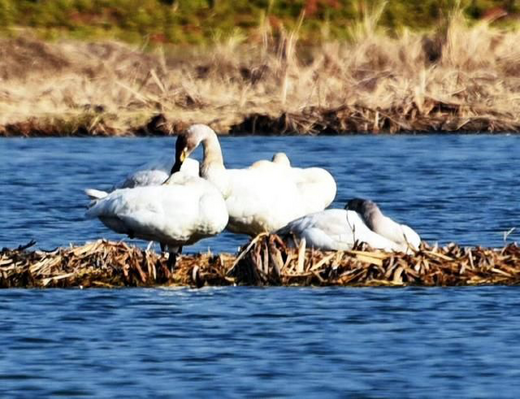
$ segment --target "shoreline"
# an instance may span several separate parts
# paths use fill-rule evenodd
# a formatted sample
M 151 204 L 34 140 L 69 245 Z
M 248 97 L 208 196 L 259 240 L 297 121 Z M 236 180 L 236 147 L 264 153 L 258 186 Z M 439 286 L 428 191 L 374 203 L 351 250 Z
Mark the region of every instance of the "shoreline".
M 194 48 L 184 51 L 168 47 L 147 51 L 119 42 L 85 42 L 69 40 L 46 42 L 33 38 L 0 38 L 0 136 L 44 137 L 49 136 L 163 136 L 175 134 L 194 123 L 205 123 L 221 134 L 308 135 L 431 133 L 474 132 L 520 133 L 520 48 L 516 45 L 520 40 L 520 31 L 495 28 L 485 21 L 472 25 L 460 13 L 453 15 L 446 25 L 424 32 L 389 33 L 378 28 L 376 23 L 360 26 L 353 40 L 324 42 L 310 47 L 299 43 L 297 31 L 275 36 L 267 32 L 256 42 L 228 40 L 203 48 Z
M 396 117 L 391 117 L 376 110 L 363 109 L 374 119 L 358 117 L 352 118 L 353 113 L 359 115 L 358 109 L 325 110 L 314 110 L 313 115 L 284 113 L 280 115 L 258 114 L 236 116 L 236 123 L 223 123 L 185 117 L 171 118 L 160 113 L 152 115 L 143 123 L 123 127 L 110 123 L 110 115 L 105 119 L 103 114 L 94 115 L 89 113 L 69 119 L 56 116 L 52 117 L 33 118 L 23 121 L 0 125 L 0 137 L 23 137 L 27 138 L 62 137 L 165 137 L 177 135 L 193 123 L 208 123 L 219 135 L 238 136 L 254 135 L 265 136 L 305 136 L 392 135 L 429 134 L 520 134 L 520 121 L 505 117 L 501 118 L 481 116 L 467 117 L 450 116 L 423 118 L 420 123 L 410 124 L 406 119 L 400 120 Z

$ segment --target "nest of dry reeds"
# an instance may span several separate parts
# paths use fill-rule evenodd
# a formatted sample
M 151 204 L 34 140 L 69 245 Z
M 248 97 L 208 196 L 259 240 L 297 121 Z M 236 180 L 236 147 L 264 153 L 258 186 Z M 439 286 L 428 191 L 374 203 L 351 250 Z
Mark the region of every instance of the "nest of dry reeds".
M 105 287 L 179 285 L 183 286 L 204 284 L 217 285 L 230 284 L 225 274 L 226 264 L 233 264 L 227 255 L 214 256 L 210 253 L 193 256 L 180 256 L 174 273 L 167 268 L 167 258 L 152 251 L 140 249 L 122 242 L 111 242 L 104 240 L 97 241 L 80 246 L 59 249 L 51 252 L 37 251 L 27 251 L 28 245 L 13 250 L 3 249 L 0 253 L 0 288 L 27 287 Z
M 350 251 L 319 251 L 305 248 L 303 241 L 297 249 L 288 248 L 277 235 L 260 235 L 251 242 L 247 248 L 239 257 L 231 273 L 242 283 L 256 285 L 270 285 L 327 286 L 331 285 L 346 286 L 406 286 L 411 285 L 438 286 L 487 285 L 494 284 L 515 285 L 520 283 L 520 249 L 515 242 L 500 249 L 460 247 L 454 243 L 442 248 L 422 244 L 421 249 L 413 254 L 393 253 L 372 250 L 363 244 Z
M 272 285 L 295 286 L 426 286 L 503 285 L 520 285 L 520 249 L 516 243 L 498 249 L 477 247 L 471 248 L 451 244 L 445 247 L 431 247 L 424 244 L 415 254 L 391 253 L 375 251 L 363 245 L 349 251 L 320 251 L 306 248 L 302 242 L 298 248 L 289 248 L 277 235 L 261 234 L 251 241 L 236 255 L 226 254 L 214 255 L 210 253 L 180 256 L 173 272 L 166 267 L 167 258 L 150 251 L 130 246 L 125 243 L 101 240 L 81 246 L 59 249 L 51 252 L 28 251 L 28 246 L 0 250 L 0 288 L 21 287 L 111 287 L 134 286 L 196 286 L 250 285 L 261 286 Z

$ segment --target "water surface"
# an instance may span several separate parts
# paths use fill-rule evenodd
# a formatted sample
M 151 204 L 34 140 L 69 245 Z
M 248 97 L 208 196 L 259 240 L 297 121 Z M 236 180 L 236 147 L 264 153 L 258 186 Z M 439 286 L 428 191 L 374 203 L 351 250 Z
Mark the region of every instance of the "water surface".
M 501 246 L 504 242 L 504 233 L 520 225 L 519 180 L 520 136 L 462 135 L 422 135 L 414 136 L 282 137 L 221 137 L 227 167 L 244 167 L 259 159 L 269 159 L 274 152 L 285 151 L 295 166 L 322 166 L 332 173 L 338 183 L 338 194 L 332 206 L 342 208 L 347 200 L 354 197 L 372 198 L 389 215 L 412 226 L 425 240 L 442 244 L 453 241 L 468 245 Z M 85 220 L 84 213 L 87 201 L 82 189 L 89 187 L 106 189 L 143 164 L 173 154 L 174 138 L 48 138 L 44 139 L 0 139 L 0 220 L 0 246 L 16 246 L 35 238 L 40 248 L 49 248 L 101 238 L 122 239 L 95 220 Z M 223 234 L 185 249 L 189 252 L 206 250 L 234 252 L 248 237 Z M 520 232 L 515 230 L 508 240 L 518 240 Z M 195 154 L 200 157 L 201 149 Z
M 5 290 L 0 293 L 0 397 L 157 397 L 288 397 L 455 398 L 516 397 L 520 389 L 519 339 L 520 313 L 520 290 L 515 287 L 484 287 L 480 288 L 336 289 L 234 288 L 191 290 L 130 289 L 114 290 Z
M 0 397 L 19 398 L 50 397 L 136 398 L 211 397 L 501 398 L 515 398 L 520 390 L 519 336 L 520 326 L 520 290 L 516 287 L 374 289 L 370 288 L 249 288 L 230 287 L 201 289 L 39 290 L 0 290 Z M 321 166 L 330 170 L 338 182 L 338 196 L 333 206 L 342 207 L 347 199 L 358 196 L 375 199 L 390 216 L 412 225 L 426 240 L 488 246 L 502 246 L 504 232 L 519 226 L 518 179 L 520 136 L 434 136 L 222 138 L 227 166 L 240 167 L 284 150 L 297 166 Z M 102 238 L 120 239 L 96 220 L 86 220 L 83 215 L 87 201 L 82 191 L 86 187 L 106 189 L 140 165 L 173 152 L 174 138 L 87 139 L 0 139 L 0 246 L 16 246 L 35 238 L 42 249 Z M 197 243 L 186 251 L 234 251 L 246 238 L 225 234 Z M 515 230 L 508 241 L 519 239 Z

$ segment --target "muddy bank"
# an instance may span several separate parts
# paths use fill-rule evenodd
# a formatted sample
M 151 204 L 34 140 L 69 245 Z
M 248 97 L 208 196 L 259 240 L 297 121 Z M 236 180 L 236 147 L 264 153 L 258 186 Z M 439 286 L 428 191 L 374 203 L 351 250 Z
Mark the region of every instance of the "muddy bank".
M 266 32 L 259 41 L 244 42 L 231 40 L 200 48 L 167 47 L 146 51 L 116 42 L 89 43 L 74 41 L 45 42 L 29 38 L 0 39 L 0 136 L 70 136 L 173 135 L 192 123 L 206 123 L 222 134 L 317 134 L 441 132 L 520 132 L 520 84 L 518 78 L 520 67 L 520 31 L 496 29 L 487 22 L 469 25 L 460 14 L 455 14 L 448 23 L 428 32 L 404 32 L 398 35 L 379 30 L 377 24 L 360 26 L 350 42 L 325 42 L 311 47 L 300 45 L 295 31 L 275 37 Z
M 509 115 L 499 115 L 489 114 L 468 116 L 460 115 L 455 110 L 460 109 L 458 105 L 448 106 L 438 103 L 432 109 L 432 114 L 417 117 L 412 110 L 403 110 L 399 113 L 360 107 L 342 107 L 334 109 L 306 109 L 299 113 L 284 113 L 280 115 L 272 115 L 259 113 L 237 116 L 236 123 L 209 123 L 219 134 L 240 135 L 337 135 L 360 134 L 467 133 L 520 133 L 520 120 Z M 0 136 L 9 137 L 61 137 L 110 136 L 169 136 L 178 134 L 191 124 L 201 122 L 192 118 L 180 119 L 160 114 L 151 115 L 149 119 L 141 124 L 124 126 L 110 123 L 114 116 L 108 115 L 88 113 L 82 116 L 69 119 L 63 118 L 31 118 L 26 121 L 13 123 L 0 126 Z M 440 111 L 445 107 L 449 111 Z

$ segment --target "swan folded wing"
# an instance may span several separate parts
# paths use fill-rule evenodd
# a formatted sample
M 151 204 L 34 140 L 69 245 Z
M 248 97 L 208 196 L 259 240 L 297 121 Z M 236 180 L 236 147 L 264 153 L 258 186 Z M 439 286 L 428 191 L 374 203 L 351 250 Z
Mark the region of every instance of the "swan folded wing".
M 143 166 L 136 171 L 128 175 L 125 179 L 114 185 L 114 189 L 123 188 L 129 188 L 145 186 L 153 186 L 160 185 L 169 177 L 173 164 L 173 159 L 170 157 L 164 157 L 154 162 L 151 162 Z M 199 162 L 194 159 L 186 159 L 181 168 L 182 171 L 191 176 L 199 176 Z
M 118 232 L 132 235 L 139 238 L 158 241 L 174 245 L 181 243 L 189 244 L 209 235 L 216 234 L 225 227 L 227 220 L 227 213 L 224 201 L 218 191 L 207 182 L 199 178 L 200 182 L 184 185 L 141 187 L 116 190 L 87 211 L 87 216 L 100 218 L 107 226 Z M 201 209 L 201 203 L 205 207 L 211 204 L 211 210 Z M 212 215 L 212 210 L 219 215 Z
M 375 226 L 375 232 L 384 237 L 396 243 L 400 251 L 409 252 L 410 248 L 416 250 L 418 249 L 421 241 L 420 236 L 415 231 L 405 224 L 399 224 L 392 219 L 386 216 L 383 216 L 382 221 Z
M 299 238 L 305 238 L 307 246 L 325 250 L 347 250 L 352 248 L 355 241 L 364 242 L 375 249 L 381 249 L 389 251 L 397 249 L 394 243 L 387 239 L 371 231 L 356 212 L 348 211 L 337 209 L 331 209 L 304 216 L 291 222 L 286 226 L 278 231 L 279 235 L 286 236 L 292 234 Z
M 130 188 L 144 186 L 156 186 L 161 184 L 168 178 L 169 174 L 166 170 L 155 169 L 153 170 L 140 170 L 126 177 L 125 180 L 119 183 L 114 186 L 115 189 L 120 188 Z
M 95 203 L 97 199 L 98 200 L 106 197 L 108 194 L 107 192 L 95 189 L 90 189 L 90 188 L 84 190 L 85 194 L 91 199 L 95 201 L 92 202 Z
M 324 209 L 332 203 L 336 195 L 337 188 L 336 183 L 333 177 L 329 172 L 321 168 L 314 167 L 310 168 L 291 168 L 291 172 L 303 199 L 303 202 L 306 206 L 306 213 L 316 212 Z
M 306 213 L 301 203 L 301 196 L 294 182 L 287 173 L 280 172 L 277 168 L 271 169 L 232 169 L 228 170 L 230 189 L 230 195 L 226 198 L 226 202 L 230 217 L 229 230 L 239 232 L 254 235 L 264 231 L 273 231 L 283 226 L 288 222 Z
M 291 182 L 295 184 L 298 191 L 298 200 L 304 208 L 302 215 L 322 210 L 331 204 L 336 195 L 337 187 L 333 176 L 326 170 L 318 167 L 304 168 L 291 167 L 287 157 L 276 154 L 277 161 L 270 161 L 264 160 L 258 161 L 248 168 L 249 171 L 271 175 L 273 180 Z
M 346 224 L 345 213 L 340 210 L 328 210 L 314 213 L 304 216 L 292 221 L 276 232 L 284 238 L 290 238 L 294 236 L 299 239 L 305 238 L 307 246 L 319 249 L 330 250 L 349 249 L 353 244 L 351 231 Z

